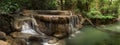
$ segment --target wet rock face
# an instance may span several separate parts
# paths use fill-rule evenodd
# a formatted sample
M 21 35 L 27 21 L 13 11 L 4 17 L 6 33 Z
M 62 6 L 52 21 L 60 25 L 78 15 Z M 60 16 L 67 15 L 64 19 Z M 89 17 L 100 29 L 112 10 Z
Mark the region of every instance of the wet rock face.
M 51 36 L 58 38 L 63 38 L 67 37 L 67 36 L 69 33 L 69 24 L 58 24 L 48 23 L 40 22 L 38 28 L 39 26 L 39 30 L 46 34 L 46 35 Z
M 58 23 L 64 24 L 65 23 L 69 23 L 71 19 L 71 17 L 69 16 L 64 16 L 52 15 L 37 15 L 33 16 L 35 17 L 35 19 L 45 22 L 52 23 L 56 24 L 55 23 L 59 24 Z
M 55 37 L 61 39 L 63 39 L 67 37 L 71 34 L 72 34 L 72 27 L 70 27 L 70 24 L 60 24 L 46 23 L 40 22 L 38 28 L 39 26 L 39 30 L 46 34 L 46 35 Z M 79 27 L 78 29 L 82 27 L 82 25 L 79 25 L 78 27 L 78 24 L 76 28 Z M 76 29 L 75 31 L 77 31 Z
M 46 15 L 45 16 L 41 16 L 37 15 L 39 16 L 35 16 L 35 18 L 38 24 L 39 30 L 46 34 L 46 35 L 55 37 L 59 39 L 63 39 L 67 37 L 69 37 L 69 36 L 72 32 L 72 28 L 78 29 L 74 31 L 76 31 L 82 27 L 82 24 L 81 24 L 79 19 L 81 18 L 76 18 L 76 16 L 70 17 L 72 16 L 57 16 L 51 15 L 51 17 Z M 71 28 L 71 26 L 72 26 L 72 27 Z

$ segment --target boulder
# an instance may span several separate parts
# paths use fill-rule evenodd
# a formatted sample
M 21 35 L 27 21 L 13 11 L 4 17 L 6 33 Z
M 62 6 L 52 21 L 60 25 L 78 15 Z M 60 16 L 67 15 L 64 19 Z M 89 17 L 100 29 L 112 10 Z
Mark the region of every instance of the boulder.
M 0 45 L 9 45 L 9 43 L 5 41 L 1 40 L 0 41 Z
M 27 41 L 26 41 L 23 39 L 9 39 L 6 41 L 10 44 L 8 45 L 27 45 Z
M 18 32 L 14 32 L 10 34 L 12 35 L 11 36 L 15 38 L 26 39 L 27 39 L 31 36 L 33 35 L 29 34 Z
M 0 31 L 0 40 L 6 40 L 6 34 L 4 32 Z
M 27 45 L 27 41 L 25 39 L 15 38 L 10 36 L 6 36 L 6 42 L 10 43 L 8 44 L 11 45 Z

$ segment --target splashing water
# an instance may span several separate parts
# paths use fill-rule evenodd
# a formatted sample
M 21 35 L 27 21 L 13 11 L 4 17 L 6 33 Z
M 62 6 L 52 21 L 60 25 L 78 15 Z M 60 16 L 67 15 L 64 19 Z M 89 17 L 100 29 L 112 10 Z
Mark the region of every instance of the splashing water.
M 31 25 L 29 24 L 29 22 L 24 22 L 22 26 L 22 30 L 21 33 L 31 34 L 31 35 L 40 35 L 40 36 L 45 36 L 46 35 L 39 31 L 39 33 L 35 31 L 35 29 L 34 29 L 35 27 L 34 26 L 36 24 L 32 23 L 32 28 Z M 54 44 L 50 44 L 48 43 L 48 39 L 45 39 L 43 38 L 43 42 L 39 42 L 42 43 L 43 45 L 57 45 L 57 43 Z M 26 43 L 27 43 L 27 45 L 30 45 L 29 39 L 26 39 Z M 51 24 L 49 24 L 49 29 L 51 29 Z M 39 33 L 41 33 L 39 34 Z
M 34 35 L 38 35 L 38 33 L 34 31 L 35 30 L 31 28 L 28 23 L 24 22 L 24 25 L 22 27 L 22 31 L 20 32 L 25 33 Z M 47 39 L 42 40 L 45 41 L 41 44 L 46 45 L 57 45 L 57 43 L 53 44 L 49 44 L 47 41 Z M 29 39 L 26 39 L 27 43 L 26 41 L 27 45 L 30 45 Z M 40 41 L 40 43 L 41 43 L 41 42 Z
M 22 26 L 22 30 L 21 33 L 23 33 L 35 35 L 37 34 L 34 30 L 34 28 L 33 30 L 27 22 L 24 22 Z M 31 44 L 29 43 L 29 39 L 26 39 L 26 41 L 27 45 Z
M 58 45 L 58 43 L 52 44 L 50 44 L 46 42 L 44 42 L 43 45 Z
M 24 22 L 24 24 L 22 26 L 22 31 L 20 32 L 25 33 L 34 35 L 38 35 L 38 33 L 36 33 L 34 29 L 32 29 L 28 23 Z
M 77 16 L 78 17 L 74 16 L 73 18 L 73 14 L 70 10 L 69 14 L 70 13 L 71 20 L 70 18 L 69 22 L 70 20 L 69 25 L 69 31 L 70 35 L 69 39 L 72 39 L 70 38 L 77 36 L 75 35 L 81 32 L 77 30 L 79 29 L 74 28 L 76 27 L 74 26 L 79 23 L 79 17 Z

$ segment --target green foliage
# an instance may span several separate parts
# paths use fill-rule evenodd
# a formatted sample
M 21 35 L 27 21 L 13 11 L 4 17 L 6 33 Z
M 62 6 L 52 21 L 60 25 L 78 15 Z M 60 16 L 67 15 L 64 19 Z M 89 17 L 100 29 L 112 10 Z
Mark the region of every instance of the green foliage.
M 119 5 L 120 7 L 119 3 L 120 1 L 118 0 L 113 1 L 111 0 L 83 0 L 85 1 L 80 0 L 79 2 L 78 0 L 78 7 L 83 14 L 90 18 L 94 18 L 105 19 L 110 19 L 117 18 L 120 13 L 118 12 L 120 12 L 119 9 Z M 80 4 L 80 5 L 79 6 L 79 4 Z
M 46 10 L 50 9 L 48 10 L 53 9 L 57 9 L 57 0 L 1 0 L 0 3 L 0 13 L 9 14 L 9 13 L 13 13 L 18 10 L 21 9 L 28 9 L 41 10 Z
M 110 19 L 117 18 L 113 15 L 115 14 L 111 14 L 107 13 L 109 14 L 104 14 L 104 15 L 98 10 L 94 9 L 91 9 L 90 12 L 87 13 L 87 15 L 89 18 L 93 18 L 104 19 Z
M 57 0 L 29 0 L 27 4 L 26 2 L 25 8 L 26 6 L 26 9 L 30 9 L 39 10 L 53 10 L 57 9 L 56 5 L 57 7 Z
M 0 7 L 1 13 L 8 14 L 6 13 L 11 13 L 15 11 L 21 7 L 15 2 L 10 0 L 4 0 L 6 1 L 2 1 L 0 4 Z
M 57 0 L 53 0 L 49 1 L 49 2 L 47 6 L 49 7 L 46 9 L 55 9 L 53 10 L 57 9 Z
M 63 5 L 64 9 L 65 10 L 74 10 L 76 8 L 77 0 L 65 0 L 64 5 L 63 3 L 64 7 Z
M 25 6 L 25 2 L 26 3 L 30 0 L 1 0 L 0 3 L 0 13 L 5 14 L 14 13 L 14 12 L 19 10 L 19 9 L 23 7 L 24 4 Z

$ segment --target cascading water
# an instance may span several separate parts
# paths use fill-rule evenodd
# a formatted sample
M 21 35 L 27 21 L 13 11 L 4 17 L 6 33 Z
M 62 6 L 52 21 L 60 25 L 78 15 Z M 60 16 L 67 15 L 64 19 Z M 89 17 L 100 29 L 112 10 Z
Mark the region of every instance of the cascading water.
M 79 29 L 74 28 L 77 27 L 74 25 L 78 24 L 79 20 L 78 22 L 79 18 L 75 16 L 74 18 L 73 15 L 73 14 L 70 10 L 69 14 L 70 13 L 71 20 L 70 18 L 69 22 L 70 20 L 69 25 L 69 32 L 71 37 L 69 37 L 70 40 L 72 36 L 73 37 L 75 37 L 75 34 L 77 34 L 81 32 L 77 30 Z
M 23 22 L 25 23 L 22 25 L 22 31 L 20 32 L 25 33 L 34 35 L 38 35 L 38 33 L 36 33 L 34 29 L 33 30 L 27 22 Z
M 25 33 L 27 33 L 32 35 L 36 35 L 41 38 L 42 38 L 43 41 L 41 42 L 42 41 L 38 42 L 43 44 L 41 45 L 62 45 L 58 43 L 60 42 L 57 41 L 53 43 L 49 43 L 49 40 L 54 40 L 50 38 L 58 38 L 55 40 L 62 40 L 63 38 L 63 40 L 67 37 L 71 37 L 69 36 L 74 37 L 75 35 L 73 34 L 78 33 L 80 33 L 78 30 L 76 25 L 80 23 L 79 18 L 77 15 L 73 15 L 71 11 L 69 13 L 70 15 L 69 16 L 67 15 L 63 16 L 65 15 L 62 16 L 61 14 L 60 16 L 56 15 L 41 15 L 37 16 L 38 18 L 35 17 L 35 20 L 33 16 L 32 17 L 32 21 L 28 21 L 29 22 L 25 21 L 22 27 L 22 31 L 20 32 Z M 29 45 L 29 41 L 28 42 L 27 40 L 28 44 Z M 31 22 L 31 24 L 29 23 Z
M 21 33 L 24 33 L 34 35 L 32 36 L 37 35 L 41 37 L 39 38 L 43 38 L 43 42 L 40 41 L 39 44 L 46 45 L 57 45 L 57 43 L 53 44 L 49 44 L 48 41 L 48 40 L 45 36 L 45 34 L 38 30 L 38 26 L 36 29 L 35 25 L 36 25 L 34 21 L 33 20 L 32 25 L 30 24 L 31 22 L 27 21 L 29 22 L 24 22 L 22 26 L 22 30 Z M 26 41 L 27 45 L 30 45 L 30 43 L 29 39 L 26 39 Z M 49 29 L 51 32 L 51 28 L 52 24 L 48 24 Z M 49 37 L 48 36 L 48 38 L 49 38 Z M 45 38 L 46 38 L 46 39 L 45 40 Z
M 33 30 L 27 22 L 24 22 L 22 26 L 22 30 L 21 33 L 24 33 L 34 35 L 38 35 L 34 30 L 34 28 Z M 30 39 L 26 39 L 26 41 L 27 45 L 30 45 L 29 40 Z

